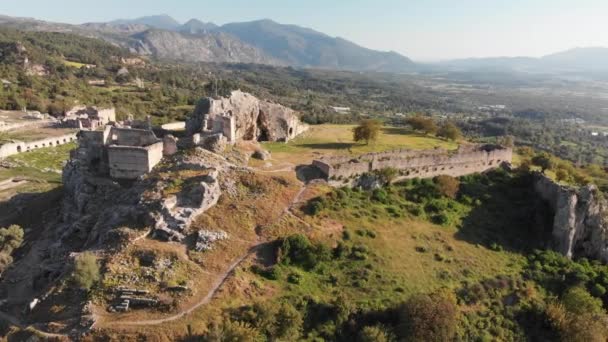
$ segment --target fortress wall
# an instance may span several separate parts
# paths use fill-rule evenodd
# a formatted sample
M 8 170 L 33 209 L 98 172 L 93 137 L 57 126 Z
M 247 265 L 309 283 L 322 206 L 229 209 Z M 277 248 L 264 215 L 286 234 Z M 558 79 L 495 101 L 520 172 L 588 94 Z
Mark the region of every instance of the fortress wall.
M 17 141 L 0 146 L 0 158 L 4 158 L 13 155 L 18 154 L 23 152 L 27 152 L 41 148 L 57 146 L 66 144 L 76 140 L 77 138 L 76 132 L 71 134 L 61 135 L 63 136 L 50 137 L 29 142 L 25 142 Z
M 346 179 L 358 176 L 371 171 L 387 168 L 394 168 L 401 171 L 399 179 L 416 178 L 427 178 L 442 175 L 448 175 L 456 177 L 473 173 L 484 172 L 499 166 L 504 162 L 512 162 L 512 149 L 486 145 L 478 145 L 471 147 L 462 147 L 457 151 L 453 152 L 439 149 L 422 151 L 400 150 L 377 153 L 370 153 L 356 157 L 340 156 L 313 161 L 313 165 L 320 169 L 329 179 Z

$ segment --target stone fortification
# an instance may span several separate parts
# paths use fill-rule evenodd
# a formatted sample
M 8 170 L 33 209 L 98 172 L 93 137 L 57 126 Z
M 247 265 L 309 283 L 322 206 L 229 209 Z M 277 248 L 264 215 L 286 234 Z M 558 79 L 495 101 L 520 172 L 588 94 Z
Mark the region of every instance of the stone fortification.
M 66 112 L 64 117 L 61 121 L 63 126 L 74 128 L 95 130 L 108 124 L 116 121 L 116 112 L 114 108 L 102 108 L 87 106 L 77 106 Z
M 101 175 L 107 175 L 117 179 L 134 179 L 151 171 L 153 167 L 159 163 L 166 151 L 163 141 L 157 138 L 152 131 L 139 129 L 119 128 L 107 125 L 103 131 L 80 131 L 79 136 L 79 147 L 71 153 L 71 159 L 81 161 L 92 171 Z
M 313 161 L 313 166 L 317 167 L 331 182 L 344 183 L 366 173 L 387 168 L 393 168 L 399 170 L 399 179 L 418 178 L 427 178 L 442 175 L 447 175 L 456 177 L 479 172 L 484 172 L 497 167 L 505 163 L 510 163 L 512 159 L 512 149 L 494 145 L 469 145 L 460 147 L 457 151 L 450 151 L 439 149 L 418 151 L 412 150 L 395 150 L 386 152 L 370 153 L 354 157 L 350 156 L 341 156 L 329 157 Z
M 552 231 L 552 239 L 551 244 L 554 250 L 570 258 L 575 257 L 586 257 L 600 260 L 606 263 L 608 262 L 608 223 L 606 219 L 608 212 L 608 204 L 595 185 L 591 185 L 580 187 L 573 187 L 561 185 L 541 174 L 537 174 L 534 184 L 534 189 L 541 199 L 547 202 L 553 214 Z
M 57 146 L 63 145 L 71 142 L 77 139 L 77 133 L 71 133 L 63 135 L 60 136 L 50 137 L 28 142 L 18 141 L 14 141 L 4 144 L 0 145 L 0 158 L 4 158 L 13 155 L 24 152 L 27 152 L 41 148 Z
M 234 91 L 229 98 L 222 98 L 218 99 L 206 98 L 200 101 L 191 117 L 186 124 L 186 129 L 189 135 L 200 135 L 198 139 L 203 145 L 206 137 L 221 134 L 230 144 L 242 140 L 271 141 L 288 141 L 305 131 L 309 127 L 301 122 L 294 111 L 281 105 L 258 99 L 252 95 L 239 91 Z

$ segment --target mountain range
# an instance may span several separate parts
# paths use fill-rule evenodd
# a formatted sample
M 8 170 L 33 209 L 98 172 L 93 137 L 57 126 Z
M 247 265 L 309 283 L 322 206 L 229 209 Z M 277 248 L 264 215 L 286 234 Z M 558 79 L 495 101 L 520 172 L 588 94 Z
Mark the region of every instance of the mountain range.
M 463 71 L 513 71 L 533 73 L 558 73 L 581 72 L 588 73 L 608 71 L 608 48 L 600 47 L 579 47 L 537 58 L 531 57 L 507 57 L 477 58 L 461 59 L 442 62 L 436 65 L 452 70 Z
M 48 22 L 29 18 L 18 18 L 0 15 L 0 25 L 25 30 L 68 32 L 105 40 L 139 54 L 166 60 L 173 60 L 190 62 L 250 63 L 311 68 L 319 68 L 356 71 L 409 72 L 418 71 L 432 72 L 453 71 L 475 72 L 498 71 L 510 71 L 531 73 L 596 72 L 608 72 L 608 48 L 577 48 L 537 58 L 527 57 L 506 57 L 461 59 L 423 65 L 395 52 L 386 52 L 369 49 L 342 38 L 330 36 L 312 29 L 298 26 L 281 24 L 268 19 L 246 22 L 230 23 L 220 26 L 213 23 L 192 19 L 182 24 L 168 15 L 149 16 L 133 19 L 120 19 L 107 22 L 74 25 Z
M 29 18 L 16 18 L 0 15 L 0 25 L 26 30 L 69 32 L 89 37 L 99 38 L 128 49 L 135 53 L 152 56 L 161 59 L 191 62 L 250 63 L 313 68 L 321 68 L 358 71 L 406 72 L 415 69 L 415 64 L 410 59 L 395 52 L 384 52 L 367 49 L 345 39 L 332 37 L 314 30 L 293 25 L 285 25 L 267 19 L 249 22 L 233 23 L 220 26 L 194 19 L 182 24 L 167 15 L 161 15 L 129 19 L 121 19 L 108 22 L 73 25 L 47 22 Z

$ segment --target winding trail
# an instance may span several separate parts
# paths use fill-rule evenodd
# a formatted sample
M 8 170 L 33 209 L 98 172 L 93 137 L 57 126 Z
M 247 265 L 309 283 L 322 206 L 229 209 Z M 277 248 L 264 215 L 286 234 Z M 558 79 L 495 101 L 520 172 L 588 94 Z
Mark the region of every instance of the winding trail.
M 228 279 L 236 267 L 237 267 L 246 259 L 251 255 L 259 250 L 259 248 L 265 243 L 258 243 L 249 249 L 247 253 L 238 258 L 222 275 L 220 279 L 218 279 L 205 297 L 193 306 L 174 315 L 160 319 L 133 321 L 126 321 L 112 322 L 112 324 L 125 325 L 156 325 L 177 320 L 191 313 L 200 307 L 209 303 L 222 286 Z
M 163 318 L 147 320 L 129 321 L 109 321 L 104 324 L 108 324 L 126 326 L 141 326 L 158 325 L 180 319 L 190 314 L 202 306 L 209 303 L 222 287 L 233 273 L 235 269 L 239 266 L 249 257 L 260 250 L 260 249 L 266 242 L 259 242 L 249 248 L 247 252 L 235 260 L 229 267 L 214 283 L 213 286 L 205 296 L 191 307 L 173 315 Z M 286 207 L 283 212 L 274 222 L 278 222 L 287 215 L 291 216 L 303 224 L 310 230 L 312 226 L 293 213 L 292 210 L 296 204 L 300 202 L 301 198 L 309 185 L 302 183 L 299 190 L 294 197 Z M 50 338 L 64 338 L 69 335 L 63 334 L 55 334 L 42 331 L 37 329 L 33 326 L 24 324 L 17 318 L 6 313 L 0 311 L 0 319 L 6 320 L 10 323 L 23 329 L 28 327 L 33 329 L 45 337 Z M 286 170 L 282 170 L 266 171 L 271 173 L 278 172 L 293 171 L 293 167 Z M 134 239 L 135 242 L 148 236 L 149 232 Z M 95 319 L 93 326 L 96 326 L 97 319 Z M 98 316 L 93 314 L 94 317 Z
M 239 266 L 250 256 L 257 252 L 266 242 L 259 242 L 253 246 L 244 254 L 234 261 L 226 271 L 222 273 L 219 279 L 214 284 L 205 297 L 191 307 L 171 316 L 163 318 L 149 320 L 127 321 L 110 322 L 108 323 L 126 326 L 136 326 L 157 325 L 173 321 L 180 319 L 196 310 L 202 306 L 209 303 L 233 273 L 235 269 Z M 276 223 L 281 220 L 284 216 L 289 215 L 297 219 L 309 228 L 313 228 L 306 222 L 292 213 L 293 206 L 300 201 L 301 197 L 307 188 L 307 184 L 302 184 L 298 192 L 286 207 L 282 215 L 275 220 Z

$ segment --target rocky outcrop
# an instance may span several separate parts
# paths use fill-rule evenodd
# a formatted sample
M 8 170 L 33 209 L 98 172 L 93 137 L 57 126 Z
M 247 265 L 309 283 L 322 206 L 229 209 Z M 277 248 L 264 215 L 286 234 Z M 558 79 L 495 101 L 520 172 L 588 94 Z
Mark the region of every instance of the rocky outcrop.
M 261 100 L 250 94 L 239 91 L 234 91 L 229 98 L 222 98 L 218 99 L 208 98 L 202 99 L 197 106 L 191 118 L 187 121 L 186 128 L 189 134 L 205 133 L 209 134 L 218 133 L 223 133 L 231 142 L 243 140 L 270 141 L 288 141 L 305 131 L 309 127 L 302 123 L 294 111 L 279 104 Z M 235 127 L 230 127 L 231 123 Z
M 194 219 L 204 212 L 215 205 L 221 196 L 217 170 L 213 170 L 197 184 L 184 189 L 175 195 L 171 195 L 161 200 L 161 210 L 153 214 L 155 221 L 154 233 L 156 237 L 174 241 L 182 241 L 184 238 L 184 230 L 188 228 Z
M 541 174 L 537 174 L 534 184 L 535 190 L 539 197 L 548 203 L 553 215 L 552 232 L 552 247 L 558 252 L 570 258 L 577 257 L 586 257 L 608 262 L 608 204 L 596 186 L 590 185 L 579 187 L 571 187 L 558 184 Z

